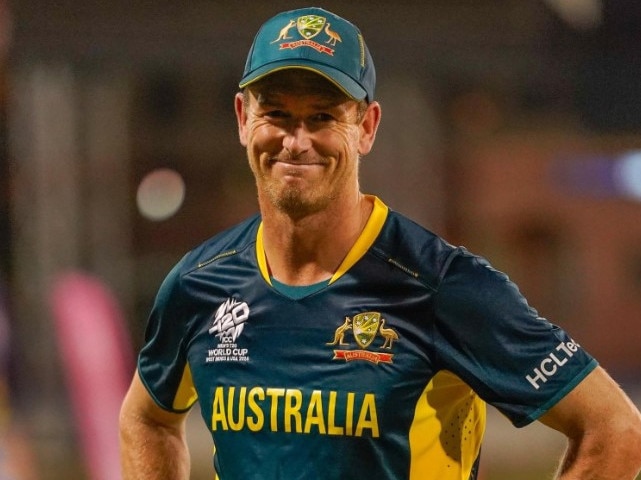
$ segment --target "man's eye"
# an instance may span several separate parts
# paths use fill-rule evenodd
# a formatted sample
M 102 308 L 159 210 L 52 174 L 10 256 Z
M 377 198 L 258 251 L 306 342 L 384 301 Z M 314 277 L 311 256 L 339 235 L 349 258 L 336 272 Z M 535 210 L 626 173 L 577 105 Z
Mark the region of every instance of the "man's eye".
M 275 119 L 283 119 L 288 118 L 288 117 L 287 113 L 281 110 L 272 110 L 265 113 L 265 116 Z
M 329 122 L 334 120 L 334 118 L 331 114 L 325 113 L 317 113 L 311 117 L 312 121 L 317 122 Z

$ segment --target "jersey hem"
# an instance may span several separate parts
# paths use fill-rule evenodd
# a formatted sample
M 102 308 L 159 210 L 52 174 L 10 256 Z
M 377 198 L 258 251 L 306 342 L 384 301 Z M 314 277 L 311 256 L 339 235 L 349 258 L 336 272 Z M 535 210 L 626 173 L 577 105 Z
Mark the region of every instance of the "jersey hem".
M 537 420 L 545 413 L 556 404 L 572 390 L 590 373 L 599 365 L 596 359 L 592 359 L 573 379 L 572 381 L 559 391 L 553 397 L 540 407 L 522 420 L 514 423 L 515 427 L 520 428 L 528 425 L 534 421 Z

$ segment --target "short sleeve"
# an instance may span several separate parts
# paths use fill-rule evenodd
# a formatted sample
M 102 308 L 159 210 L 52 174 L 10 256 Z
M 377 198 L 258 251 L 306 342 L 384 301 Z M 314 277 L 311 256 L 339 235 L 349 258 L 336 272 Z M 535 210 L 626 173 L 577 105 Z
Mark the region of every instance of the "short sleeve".
M 539 316 L 536 310 L 529 305 L 514 283 L 504 274 L 492 268 L 487 261 L 460 249 L 455 253 L 444 274 L 435 297 L 434 341 L 440 368 L 452 371 L 472 387 L 485 401 L 499 409 L 517 426 L 523 426 L 537 419 L 571 390 L 597 366 L 596 361 L 562 329 Z
M 185 322 L 184 317 L 186 310 L 184 296 L 181 287 L 181 263 L 178 263 L 166 277 L 160 287 L 150 314 L 145 334 L 145 343 L 138 356 L 138 371 L 142 381 L 158 405 L 167 410 L 179 412 L 188 410 L 197 399 L 184 347 Z

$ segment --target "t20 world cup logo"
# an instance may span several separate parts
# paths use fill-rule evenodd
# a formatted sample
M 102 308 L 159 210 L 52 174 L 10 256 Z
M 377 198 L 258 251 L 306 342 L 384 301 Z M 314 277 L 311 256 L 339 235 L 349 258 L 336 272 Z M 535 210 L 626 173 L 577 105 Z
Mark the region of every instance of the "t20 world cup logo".
M 211 334 L 215 334 L 219 339 L 230 338 L 234 343 L 244 329 L 244 326 L 249 316 L 249 308 L 246 302 L 241 302 L 230 297 L 228 300 L 221 304 L 214 316 L 213 325 L 208 331 Z

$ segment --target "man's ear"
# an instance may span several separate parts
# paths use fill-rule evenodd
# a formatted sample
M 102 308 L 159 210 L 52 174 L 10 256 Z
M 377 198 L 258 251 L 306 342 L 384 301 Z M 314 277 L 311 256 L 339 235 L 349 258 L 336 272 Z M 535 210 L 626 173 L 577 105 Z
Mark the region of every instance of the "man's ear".
M 381 108 L 379 102 L 371 102 L 364 113 L 360 124 L 359 153 L 361 155 L 367 155 L 371 150 L 375 140 L 376 134 L 381 118 Z
M 247 120 L 246 101 L 244 97 L 245 93 L 240 92 L 236 94 L 234 102 L 236 116 L 237 120 L 239 137 L 241 145 L 245 147 L 247 146 L 247 130 L 246 126 Z

